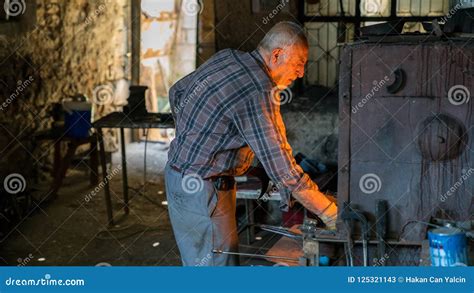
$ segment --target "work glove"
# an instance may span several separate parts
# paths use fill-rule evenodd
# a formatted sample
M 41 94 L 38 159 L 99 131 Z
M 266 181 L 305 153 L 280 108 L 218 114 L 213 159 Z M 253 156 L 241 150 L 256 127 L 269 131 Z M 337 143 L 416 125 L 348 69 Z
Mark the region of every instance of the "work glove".
M 335 201 L 333 197 L 328 197 L 318 190 L 316 184 L 314 188 L 302 190 L 297 192 L 293 192 L 293 197 L 299 201 L 304 207 L 319 217 L 326 225 L 327 229 L 332 230 L 336 229 L 336 225 L 338 209 Z

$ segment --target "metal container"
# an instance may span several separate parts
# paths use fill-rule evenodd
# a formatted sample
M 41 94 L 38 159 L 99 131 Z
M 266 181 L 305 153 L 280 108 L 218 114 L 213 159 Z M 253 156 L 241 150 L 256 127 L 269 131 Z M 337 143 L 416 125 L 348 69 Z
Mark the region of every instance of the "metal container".
M 65 121 L 64 128 L 66 136 L 76 138 L 85 138 L 89 137 L 90 133 L 91 123 L 91 114 L 92 104 L 86 101 L 63 101 L 62 105 L 65 112 Z
M 468 266 L 467 251 L 467 241 L 465 233 L 461 229 L 447 227 L 443 227 L 428 232 L 428 236 L 430 247 L 431 265 L 439 267 L 440 266 L 444 267 L 451 266 Z

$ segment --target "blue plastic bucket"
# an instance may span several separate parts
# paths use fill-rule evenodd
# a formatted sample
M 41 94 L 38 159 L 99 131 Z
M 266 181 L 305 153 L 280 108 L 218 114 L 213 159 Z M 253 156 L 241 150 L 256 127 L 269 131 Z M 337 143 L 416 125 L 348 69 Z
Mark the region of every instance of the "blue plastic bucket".
M 86 138 L 90 136 L 89 131 L 91 128 L 91 104 L 86 102 L 64 102 L 63 105 L 65 112 L 65 126 L 66 136 L 76 138 Z
M 453 228 L 445 227 L 437 229 L 428 232 L 428 236 L 430 247 L 431 265 L 444 267 L 451 266 L 468 266 L 467 253 L 467 241 L 465 233 L 459 229 Z

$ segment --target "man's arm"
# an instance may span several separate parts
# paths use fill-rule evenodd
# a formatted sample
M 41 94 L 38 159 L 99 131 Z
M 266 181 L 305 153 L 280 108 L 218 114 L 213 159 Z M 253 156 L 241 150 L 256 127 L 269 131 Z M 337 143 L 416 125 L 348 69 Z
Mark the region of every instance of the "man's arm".
M 308 209 L 322 218 L 329 227 L 334 226 L 337 215 L 337 206 L 323 194 L 319 190 L 317 186 L 301 168 L 296 163 L 292 155 L 292 150 L 287 140 L 284 126 L 279 109 L 279 105 L 273 103 L 269 92 L 264 96 L 258 96 L 246 97 L 244 101 L 235 108 L 233 120 L 239 131 L 264 167 L 272 181 L 280 187 L 284 187 L 290 190 L 295 198 Z

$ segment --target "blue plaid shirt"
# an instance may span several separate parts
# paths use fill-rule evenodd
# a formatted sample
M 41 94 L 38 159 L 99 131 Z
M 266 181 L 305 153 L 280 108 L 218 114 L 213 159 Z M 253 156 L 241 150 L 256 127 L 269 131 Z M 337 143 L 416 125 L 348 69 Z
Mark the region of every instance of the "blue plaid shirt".
M 226 175 L 236 176 L 244 174 L 250 166 L 255 155 L 261 163 L 272 181 L 282 190 L 286 189 L 291 192 L 317 187 L 296 163 L 292 155 L 292 150 L 287 141 L 286 132 L 280 112 L 279 103 L 274 99 L 280 95 L 273 90 L 274 86 L 261 56 L 256 50 L 250 53 L 226 49 L 217 53 L 196 70 L 174 84 L 169 93 L 170 103 L 176 126 L 176 137 L 171 143 L 169 154 L 169 164 L 181 170 L 185 174 L 197 174 L 205 179 L 213 176 Z M 288 202 L 288 193 L 283 191 L 284 205 Z

